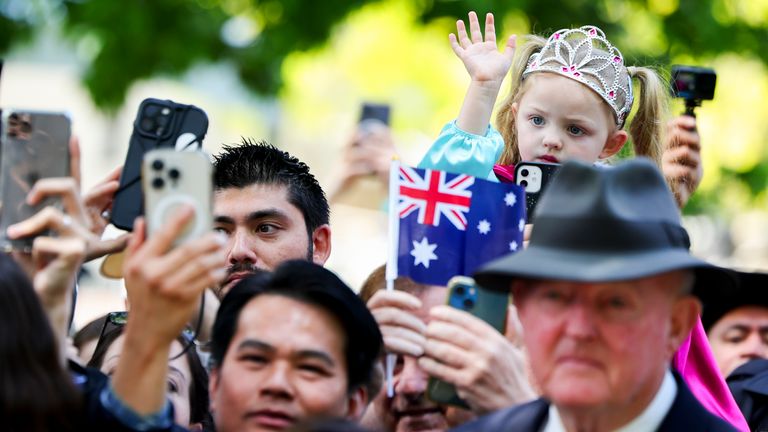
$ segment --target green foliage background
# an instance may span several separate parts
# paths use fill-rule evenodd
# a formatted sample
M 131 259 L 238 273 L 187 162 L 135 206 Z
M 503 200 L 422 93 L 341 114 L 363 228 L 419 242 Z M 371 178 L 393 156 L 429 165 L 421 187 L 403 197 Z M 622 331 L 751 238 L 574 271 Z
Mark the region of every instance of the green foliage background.
M 706 179 L 687 212 L 719 211 L 725 208 L 768 207 L 768 111 L 764 102 L 768 96 L 768 0 L 323 0 L 1 0 L 0 5 L 0 55 L 30 40 L 36 33 L 54 26 L 78 49 L 85 64 L 82 80 L 96 105 L 108 113 L 118 109 L 135 81 L 157 76 L 180 76 L 193 65 L 225 62 L 234 66 L 246 88 L 266 98 L 278 98 L 285 109 L 297 115 L 316 116 L 322 124 L 333 120 L 320 112 L 336 99 L 324 87 L 327 82 L 350 86 L 360 94 L 399 101 L 395 127 L 418 127 L 432 135 L 457 112 L 465 80 L 460 63 L 452 57 L 446 35 L 454 29 L 454 20 L 465 17 L 468 10 L 495 12 L 500 34 L 536 32 L 544 35 L 559 28 L 590 24 L 598 25 L 622 51 L 630 64 L 666 65 L 677 63 L 714 66 L 720 73 L 716 101 L 700 110 L 700 128 L 705 144 Z M 221 32 L 232 23 L 247 24 L 245 33 L 252 34 L 241 43 L 227 43 Z

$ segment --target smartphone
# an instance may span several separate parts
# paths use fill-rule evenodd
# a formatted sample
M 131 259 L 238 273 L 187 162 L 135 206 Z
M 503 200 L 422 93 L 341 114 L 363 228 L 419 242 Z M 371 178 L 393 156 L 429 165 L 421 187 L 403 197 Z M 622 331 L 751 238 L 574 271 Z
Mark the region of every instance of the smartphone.
M 531 224 L 538 201 L 545 190 L 548 184 L 555 176 L 561 165 L 553 163 L 527 162 L 519 162 L 515 167 L 515 183 L 525 188 L 526 202 L 526 213 L 527 221 Z
M 49 112 L 9 109 L 4 109 L 2 117 L 2 129 L 0 167 L 0 244 L 4 250 L 17 250 L 30 251 L 34 237 L 11 240 L 5 235 L 8 226 L 29 218 L 46 206 L 61 206 L 60 200 L 54 197 L 47 198 L 33 206 L 26 204 L 26 198 L 33 185 L 39 180 L 45 178 L 70 176 L 70 166 L 69 143 L 71 132 L 71 121 L 67 114 L 60 112 Z
M 448 293 L 447 304 L 458 309 L 466 311 L 488 323 L 498 331 L 503 334 L 505 330 L 510 297 L 508 292 L 492 291 L 477 285 L 472 278 L 464 276 L 455 276 L 448 283 Z M 444 381 L 430 377 L 427 386 L 427 397 L 435 403 L 458 406 L 469 410 L 468 404 L 459 397 L 454 386 Z
M 149 99 L 142 100 L 135 120 L 127 154 L 120 179 L 120 185 L 116 193 L 112 208 L 110 222 L 117 227 L 124 230 L 132 230 L 135 218 L 144 214 L 141 179 L 142 160 L 147 152 L 156 149 L 172 149 L 176 151 L 198 151 L 202 149 L 202 142 L 208 129 L 208 119 L 204 111 L 195 106 L 180 104 L 169 100 Z
M 190 205 L 194 210 L 194 215 L 175 242 L 174 247 L 199 237 L 212 230 L 213 167 L 208 157 L 203 151 L 185 152 L 178 152 L 172 149 L 158 149 L 147 152 L 143 162 L 142 184 L 145 202 L 147 227 L 147 236 L 151 236 L 158 231 L 177 210 L 181 205 Z

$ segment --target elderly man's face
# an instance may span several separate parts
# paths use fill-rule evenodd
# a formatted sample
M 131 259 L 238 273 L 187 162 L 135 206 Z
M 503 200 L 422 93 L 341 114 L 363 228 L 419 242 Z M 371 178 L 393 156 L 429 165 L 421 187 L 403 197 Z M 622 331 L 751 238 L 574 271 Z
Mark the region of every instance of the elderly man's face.
M 654 396 L 659 387 L 672 355 L 689 331 L 698 314 L 699 304 L 693 297 L 678 295 L 686 277 L 684 272 L 672 272 L 642 279 L 612 283 L 580 283 L 542 280 L 513 282 L 513 294 L 524 330 L 524 338 L 534 376 L 545 396 L 561 409 L 607 410 L 613 414 L 626 413 L 633 416 L 638 415 Z
M 768 358 L 768 308 L 759 306 L 744 306 L 735 309 L 726 314 L 711 327 L 708 336 L 715 358 L 723 376 L 726 377 L 738 367 L 750 360 L 757 358 Z

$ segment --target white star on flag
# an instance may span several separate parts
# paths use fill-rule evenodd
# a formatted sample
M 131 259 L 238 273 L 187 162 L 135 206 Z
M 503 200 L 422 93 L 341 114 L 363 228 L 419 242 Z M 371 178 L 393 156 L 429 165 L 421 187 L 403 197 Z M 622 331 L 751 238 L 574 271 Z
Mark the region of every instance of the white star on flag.
M 486 234 L 490 231 L 491 225 L 487 220 L 483 219 L 478 224 L 477 228 L 480 233 L 485 235 Z
M 518 245 L 516 241 L 513 241 L 509 243 L 510 251 L 516 251 L 518 249 Z
M 515 205 L 516 201 L 516 197 L 514 193 L 512 192 L 508 192 L 505 196 L 504 200 L 506 204 L 506 205 L 511 207 Z
M 413 247 L 410 253 L 410 255 L 414 256 L 414 266 L 418 266 L 420 264 L 424 265 L 425 268 L 429 268 L 430 262 L 432 260 L 436 260 L 439 258 L 433 253 L 437 246 L 437 244 L 430 244 L 425 236 L 420 242 L 412 241 Z
M 522 232 L 524 231 L 525 224 L 525 220 L 524 219 L 520 219 L 519 222 L 519 231 Z

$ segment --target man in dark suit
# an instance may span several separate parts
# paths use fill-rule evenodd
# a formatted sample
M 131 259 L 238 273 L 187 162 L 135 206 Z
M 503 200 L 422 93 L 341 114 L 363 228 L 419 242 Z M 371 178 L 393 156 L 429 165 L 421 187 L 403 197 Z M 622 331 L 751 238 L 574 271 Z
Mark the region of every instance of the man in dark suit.
M 534 213 L 534 226 L 528 249 L 494 261 L 474 275 L 479 285 L 511 291 L 524 329 L 523 335 L 533 377 L 544 398 L 497 412 L 456 429 L 460 431 L 709 431 L 736 430 L 703 408 L 680 379 L 670 371 L 670 359 L 696 323 L 701 307 L 699 299 L 708 302 L 733 282 L 727 272 L 690 256 L 688 250 L 689 242 L 672 197 L 656 167 L 647 160 L 635 160 L 607 170 L 578 163 L 565 164 Z

